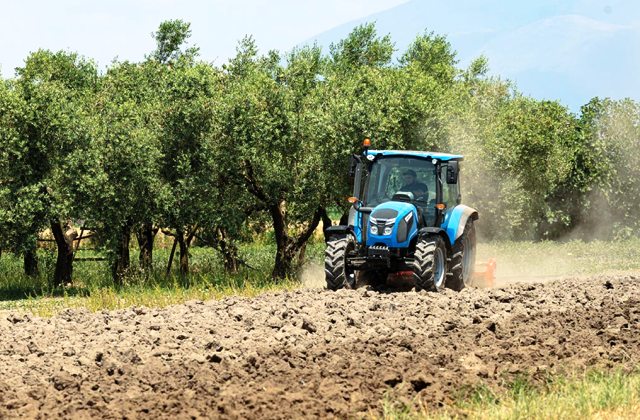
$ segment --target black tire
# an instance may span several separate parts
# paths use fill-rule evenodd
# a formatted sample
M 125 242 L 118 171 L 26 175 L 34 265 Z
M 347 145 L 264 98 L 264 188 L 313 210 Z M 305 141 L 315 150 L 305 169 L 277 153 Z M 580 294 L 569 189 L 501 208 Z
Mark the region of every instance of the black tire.
M 334 291 L 343 288 L 355 288 L 355 275 L 353 270 L 348 268 L 346 261 L 347 254 L 355 249 L 355 239 L 350 235 L 331 238 L 327 243 L 325 254 L 325 275 L 327 288 Z
M 446 247 L 442 238 L 438 235 L 434 235 L 418 240 L 414 254 L 413 271 L 416 291 L 424 290 L 437 292 L 444 289 L 446 281 L 447 266 Z
M 450 263 L 450 269 L 446 285 L 449 288 L 458 291 L 468 287 L 472 286 L 472 279 L 476 256 L 476 235 L 474 221 L 469 218 L 465 225 L 464 231 L 462 235 L 455 243 L 452 249 L 452 255 Z

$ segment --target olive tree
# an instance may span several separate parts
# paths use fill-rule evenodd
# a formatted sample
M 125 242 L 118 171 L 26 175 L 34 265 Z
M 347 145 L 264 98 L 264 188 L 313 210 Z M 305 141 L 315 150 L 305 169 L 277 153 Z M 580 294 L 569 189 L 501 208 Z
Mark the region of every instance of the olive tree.
M 189 246 L 208 215 L 215 213 L 221 204 L 216 199 L 218 184 L 218 164 L 215 151 L 217 138 L 218 116 L 218 96 L 220 88 L 220 77 L 217 71 L 206 63 L 194 63 L 190 60 L 184 59 L 175 63 L 168 72 L 166 90 L 163 98 L 164 102 L 160 136 L 163 158 L 160 170 L 161 176 L 170 193 L 163 205 L 163 216 L 164 224 L 171 228 L 170 234 L 174 236 L 180 252 L 180 272 L 185 275 L 189 269 Z
M 227 160 L 223 163 L 231 175 L 239 178 L 247 192 L 253 197 L 257 207 L 265 209 L 271 220 L 276 243 L 276 252 L 273 274 L 274 278 L 283 278 L 292 274 L 308 240 L 320 222 L 327 188 L 318 178 L 322 176 L 325 162 L 318 149 L 319 134 L 323 128 L 322 107 L 319 85 L 323 61 L 318 48 L 308 47 L 294 51 L 281 63 L 280 56 L 273 52 L 259 58 L 254 41 L 248 37 L 240 45 L 237 56 L 225 67 L 225 94 L 222 141 Z
M 25 119 L 27 110 L 26 103 L 9 83 L 2 81 L 0 85 L 0 249 L 7 249 L 23 255 L 25 275 L 34 276 L 38 275 L 38 265 L 35 251 L 36 247 L 36 236 L 45 219 L 45 203 L 42 198 L 43 192 L 43 185 L 39 181 L 38 175 L 34 173 L 34 163 L 32 159 L 26 130 Z
M 99 90 L 94 99 L 91 139 L 75 151 L 75 170 L 79 175 L 71 181 L 78 201 L 83 203 L 82 217 L 99 231 L 111 262 L 114 280 L 120 282 L 130 266 L 129 248 L 132 230 L 152 224 L 159 216 L 159 205 L 164 191 L 160 176 L 160 164 L 162 157 L 159 136 L 160 111 L 157 89 L 161 86 L 166 69 L 153 61 L 141 64 L 117 63 L 101 78 Z M 140 261 L 142 269 L 148 269 L 151 264 L 153 235 L 140 246 Z
M 48 224 L 54 237 L 58 251 L 54 279 L 55 285 L 71 281 L 75 233 L 70 227 L 75 208 L 81 203 L 74 202 L 69 190 L 69 179 L 77 175 L 69 172 L 73 151 L 87 140 L 89 130 L 87 124 L 87 104 L 96 87 L 97 72 L 94 64 L 73 53 L 40 50 L 29 55 L 23 67 L 17 69 L 17 78 L 12 88 L 20 103 L 15 121 L 16 135 L 11 137 L 7 149 L 8 157 L 13 174 L 12 195 L 17 200 L 13 208 L 18 211 L 13 218 L 23 225 L 22 234 L 32 245 L 38 232 Z

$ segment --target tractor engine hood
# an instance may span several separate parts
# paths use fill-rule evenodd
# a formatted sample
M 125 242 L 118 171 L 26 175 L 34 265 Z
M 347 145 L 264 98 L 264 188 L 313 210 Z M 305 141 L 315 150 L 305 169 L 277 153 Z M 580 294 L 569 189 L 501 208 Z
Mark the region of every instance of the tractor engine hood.
M 396 201 L 389 201 L 376 206 L 371 213 L 366 226 L 362 226 L 367 231 L 366 242 L 367 246 L 386 246 L 390 248 L 404 248 L 408 247 L 410 242 L 417 234 L 417 211 L 415 206 L 409 203 Z

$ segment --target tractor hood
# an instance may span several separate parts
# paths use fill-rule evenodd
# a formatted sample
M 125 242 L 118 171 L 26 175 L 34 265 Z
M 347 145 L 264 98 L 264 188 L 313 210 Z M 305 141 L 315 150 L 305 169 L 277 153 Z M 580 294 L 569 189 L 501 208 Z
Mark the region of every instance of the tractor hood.
M 404 202 L 390 201 L 381 204 L 375 207 L 368 218 L 366 242 L 368 246 L 378 246 L 382 245 L 392 248 L 402 248 L 407 247 L 410 241 L 414 238 L 417 233 L 417 214 L 416 207 L 412 204 Z

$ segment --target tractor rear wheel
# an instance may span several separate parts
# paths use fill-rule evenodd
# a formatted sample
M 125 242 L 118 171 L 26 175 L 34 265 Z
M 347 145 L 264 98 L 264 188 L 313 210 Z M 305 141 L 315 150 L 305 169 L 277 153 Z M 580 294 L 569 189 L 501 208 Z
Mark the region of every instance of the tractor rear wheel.
M 446 245 L 440 236 L 434 235 L 419 240 L 416 246 L 416 250 L 414 254 L 414 271 L 413 275 L 415 282 L 415 287 L 417 291 L 424 290 L 437 292 L 444 289 L 447 270 Z
M 355 275 L 354 270 L 349 268 L 347 262 L 347 255 L 355 249 L 355 240 L 352 235 L 347 235 L 340 237 L 335 237 L 328 240 L 325 255 L 325 275 L 327 288 L 334 291 L 343 288 L 355 288 Z
M 459 291 L 467 287 L 472 286 L 472 279 L 476 256 L 476 235 L 474 221 L 470 219 L 466 222 L 463 234 L 455 243 L 452 250 L 452 255 L 450 263 L 450 269 L 447 283 L 447 287 L 454 290 Z

